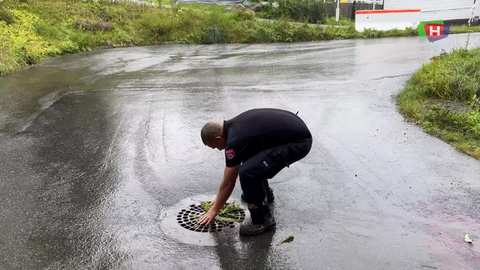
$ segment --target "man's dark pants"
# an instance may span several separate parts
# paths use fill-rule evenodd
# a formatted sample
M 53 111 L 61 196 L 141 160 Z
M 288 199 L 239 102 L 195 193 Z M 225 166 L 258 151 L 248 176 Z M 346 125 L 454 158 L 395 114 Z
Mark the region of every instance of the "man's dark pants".
M 259 152 L 241 165 L 239 173 L 241 186 L 244 194 L 245 201 L 250 204 L 254 204 L 260 207 L 267 196 L 268 180 L 272 178 L 284 168 L 305 157 L 310 151 L 312 144 L 312 138 L 308 138 L 300 141 L 282 145 Z

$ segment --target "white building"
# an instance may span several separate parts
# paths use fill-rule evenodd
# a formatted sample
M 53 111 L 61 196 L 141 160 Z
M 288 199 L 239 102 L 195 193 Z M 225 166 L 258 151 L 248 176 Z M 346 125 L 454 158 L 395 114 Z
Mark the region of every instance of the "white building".
M 475 0 L 384 0 L 384 10 L 393 10 L 416 9 L 421 9 L 421 21 L 444 20 L 461 20 L 465 19 L 467 22 L 472 16 L 472 11 L 475 14 L 475 10 L 471 10 L 475 3 Z M 477 5 L 477 10 L 478 10 L 478 3 Z
M 383 10 L 368 11 L 356 10 L 356 27 L 357 31 L 362 31 L 366 29 L 389 30 L 394 29 L 404 29 L 408 27 L 415 28 L 422 22 L 435 21 L 459 21 L 465 24 L 470 24 L 477 21 L 480 14 L 480 0 L 383 0 Z

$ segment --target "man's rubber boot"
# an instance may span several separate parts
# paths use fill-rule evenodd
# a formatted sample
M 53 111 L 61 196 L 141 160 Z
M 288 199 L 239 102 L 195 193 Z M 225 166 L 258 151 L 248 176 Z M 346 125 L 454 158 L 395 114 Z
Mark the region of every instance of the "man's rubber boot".
M 276 222 L 270 211 L 268 205 L 263 205 L 261 204 L 257 206 L 257 209 L 249 209 L 251 216 L 251 220 L 244 220 L 240 227 L 240 234 L 244 236 L 252 236 L 260 234 L 272 227 L 276 226 Z
M 267 200 L 268 204 L 272 204 L 274 201 L 274 196 L 273 191 L 272 189 L 268 187 L 266 190 L 267 190 Z M 246 202 L 243 192 L 241 195 L 241 200 L 244 202 Z

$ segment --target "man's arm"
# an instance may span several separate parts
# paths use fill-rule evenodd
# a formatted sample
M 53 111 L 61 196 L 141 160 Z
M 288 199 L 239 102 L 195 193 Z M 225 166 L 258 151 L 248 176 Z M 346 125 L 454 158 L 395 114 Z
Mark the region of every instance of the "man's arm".
M 240 164 L 233 167 L 225 167 L 223 180 L 220 186 L 214 203 L 206 215 L 203 216 L 199 221 L 200 225 L 213 224 L 215 218 L 222 207 L 223 207 L 230 196 L 235 186 L 240 166 Z
M 219 190 L 213 206 L 211 207 L 216 209 L 219 211 L 224 205 L 230 196 L 235 186 L 238 173 L 240 165 L 238 165 L 234 167 L 225 167 L 224 174 L 224 178 L 219 188 Z

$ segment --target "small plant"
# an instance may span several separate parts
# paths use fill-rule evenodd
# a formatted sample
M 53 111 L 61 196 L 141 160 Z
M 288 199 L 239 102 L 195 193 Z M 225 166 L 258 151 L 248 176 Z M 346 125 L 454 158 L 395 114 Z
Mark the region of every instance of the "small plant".
M 216 220 L 220 222 L 238 222 L 238 214 L 242 209 L 241 207 L 232 203 L 231 204 L 227 203 L 221 209 L 216 217 Z M 204 201 L 200 203 L 202 208 L 205 212 L 208 212 L 212 206 L 212 202 L 208 201 Z M 200 216 L 196 215 L 198 216 L 193 216 L 198 219 L 202 216 Z
M 211 26 L 206 29 L 206 42 L 215 44 L 216 43 L 222 43 L 222 42 L 224 39 L 224 34 L 222 30 L 217 26 Z
M 254 15 L 252 15 L 249 11 L 240 9 L 236 11 L 237 18 L 240 20 L 252 20 L 254 19 Z
M 445 137 L 445 139 L 447 142 L 454 143 L 461 140 L 461 136 L 460 136 L 457 134 L 446 134 Z
M 480 109 L 480 98 L 478 96 L 479 92 L 477 90 L 477 94 L 474 95 L 471 99 L 469 103 L 470 105 L 476 109 Z

